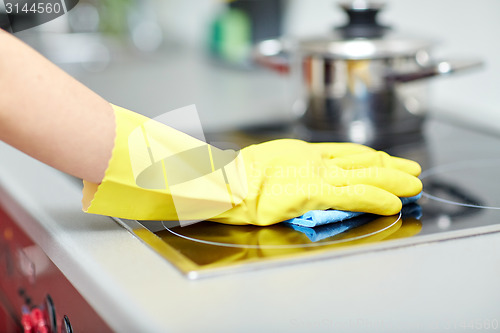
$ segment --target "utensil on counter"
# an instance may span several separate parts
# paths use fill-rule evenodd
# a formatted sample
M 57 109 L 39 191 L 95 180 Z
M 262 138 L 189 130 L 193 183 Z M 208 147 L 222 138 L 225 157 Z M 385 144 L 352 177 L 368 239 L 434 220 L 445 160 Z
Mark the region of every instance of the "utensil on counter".
M 299 119 L 296 130 L 299 137 L 312 141 L 350 141 L 382 148 L 399 143 L 412 142 L 421 135 L 422 124 L 426 114 L 428 97 L 426 79 L 480 66 L 482 61 L 474 59 L 434 61 L 431 56 L 431 49 L 435 43 L 428 39 L 410 37 L 398 34 L 393 29 L 378 22 L 377 15 L 384 5 L 380 3 L 359 1 L 339 5 L 349 17 L 348 23 L 333 30 L 330 35 L 301 40 L 285 39 L 266 40 L 256 45 L 255 60 L 259 63 L 282 72 L 289 72 L 296 85 L 294 109 Z

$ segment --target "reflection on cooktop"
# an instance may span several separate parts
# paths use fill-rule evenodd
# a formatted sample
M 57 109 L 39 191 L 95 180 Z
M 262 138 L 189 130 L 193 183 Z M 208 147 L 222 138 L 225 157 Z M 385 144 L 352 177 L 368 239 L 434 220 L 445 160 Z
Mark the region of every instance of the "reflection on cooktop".
M 227 225 L 211 222 L 202 222 L 185 227 L 167 228 L 155 234 L 166 244 L 184 256 L 181 262 L 171 261 L 176 265 L 187 272 L 241 265 L 280 258 L 296 257 L 343 248 L 412 236 L 418 233 L 421 229 L 421 224 L 415 216 L 402 214 L 390 216 L 380 216 L 368 214 L 345 222 L 341 232 L 328 230 L 323 226 L 298 230 L 289 225 L 282 223 L 266 227 L 252 226 L 239 226 Z
M 500 209 L 500 197 L 497 193 L 499 184 L 495 182 L 496 175 L 500 167 L 500 159 L 484 159 L 482 160 L 470 160 L 434 167 L 424 171 L 420 177 L 424 182 L 425 186 L 424 195 L 431 199 L 446 204 L 473 208 Z
M 495 225 L 500 222 L 500 204 L 499 187 L 495 180 L 500 166 L 500 159 L 475 159 L 440 165 L 424 171 L 421 176 L 424 185 L 423 200 L 425 221 L 429 221 L 425 232 L 431 233 L 439 231 L 454 230 L 484 226 Z

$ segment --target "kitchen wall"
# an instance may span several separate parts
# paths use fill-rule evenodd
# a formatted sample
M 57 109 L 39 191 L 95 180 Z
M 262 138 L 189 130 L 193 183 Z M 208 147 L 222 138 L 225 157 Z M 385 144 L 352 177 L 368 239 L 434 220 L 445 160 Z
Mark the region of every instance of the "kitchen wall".
M 432 99 L 433 113 L 450 116 L 454 119 L 470 122 L 492 129 L 500 133 L 500 43 L 496 34 L 500 31 L 500 0 L 388 0 L 386 9 L 381 16 L 381 20 L 399 31 L 428 37 L 437 41 L 434 54 L 437 58 L 454 57 L 479 57 L 485 61 L 485 66 L 480 70 L 445 78 L 434 79 L 432 83 Z M 170 0 L 158 2 L 164 25 L 172 38 L 180 38 L 188 44 L 200 45 L 206 41 L 208 23 L 220 6 L 220 2 L 216 0 Z M 288 0 L 288 7 L 285 18 L 284 31 L 289 34 L 300 36 L 328 31 L 330 27 L 343 23 L 345 19 L 342 13 L 335 8 L 336 1 L 328 0 Z

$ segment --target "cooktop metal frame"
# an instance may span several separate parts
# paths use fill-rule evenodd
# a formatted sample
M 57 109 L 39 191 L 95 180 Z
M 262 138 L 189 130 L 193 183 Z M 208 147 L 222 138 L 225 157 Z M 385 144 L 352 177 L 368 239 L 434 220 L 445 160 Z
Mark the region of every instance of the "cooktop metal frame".
M 476 219 L 469 217 L 465 220 L 457 222 L 466 224 L 450 230 L 432 230 L 406 238 L 402 238 L 371 243 L 360 244 L 324 249 L 319 245 L 316 250 L 299 253 L 285 254 L 280 256 L 228 263 L 221 265 L 200 265 L 154 233 L 164 229 L 161 221 L 141 221 L 113 218 L 116 222 L 124 227 L 146 245 L 176 268 L 188 279 L 196 279 L 240 272 L 329 259 L 364 253 L 393 249 L 430 243 L 447 241 L 456 239 L 500 232 L 500 209 L 497 219 L 494 213 L 486 214 L 487 224 L 483 221 L 482 225 L 474 226 Z M 394 155 L 400 155 L 420 161 L 431 155 L 431 161 L 424 169 L 471 160 L 482 160 L 495 156 L 500 156 L 500 137 L 441 121 L 428 120 L 425 132 L 425 151 L 426 157 L 422 158 L 418 151 L 407 155 L 405 148 L 398 150 L 398 146 L 388 151 Z

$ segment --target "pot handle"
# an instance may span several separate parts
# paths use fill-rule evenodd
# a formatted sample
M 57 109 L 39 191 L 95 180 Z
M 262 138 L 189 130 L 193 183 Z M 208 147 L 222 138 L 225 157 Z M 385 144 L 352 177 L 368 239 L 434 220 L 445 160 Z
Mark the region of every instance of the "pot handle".
M 287 42 L 281 39 L 270 39 L 259 42 L 253 47 L 252 54 L 252 61 L 259 65 L 270 69 L 282 74 L 288 74 L 290 71 L 290 61 L 288 57 L 288 52 L 284 51 L 288 48 Z
M 386 80 L 395 83 L 404 83 L 433 77 L 435 76 L 448 75 L 458 71 L 473 69 L 481 66 L 485 63 L 481 60 L 475 59 L 469 59 L 467 60 L 448 60 L 440 61 L 430 65 L 423 67 L 419 70 L 406 72 L 393 72 L 386 75 Z

